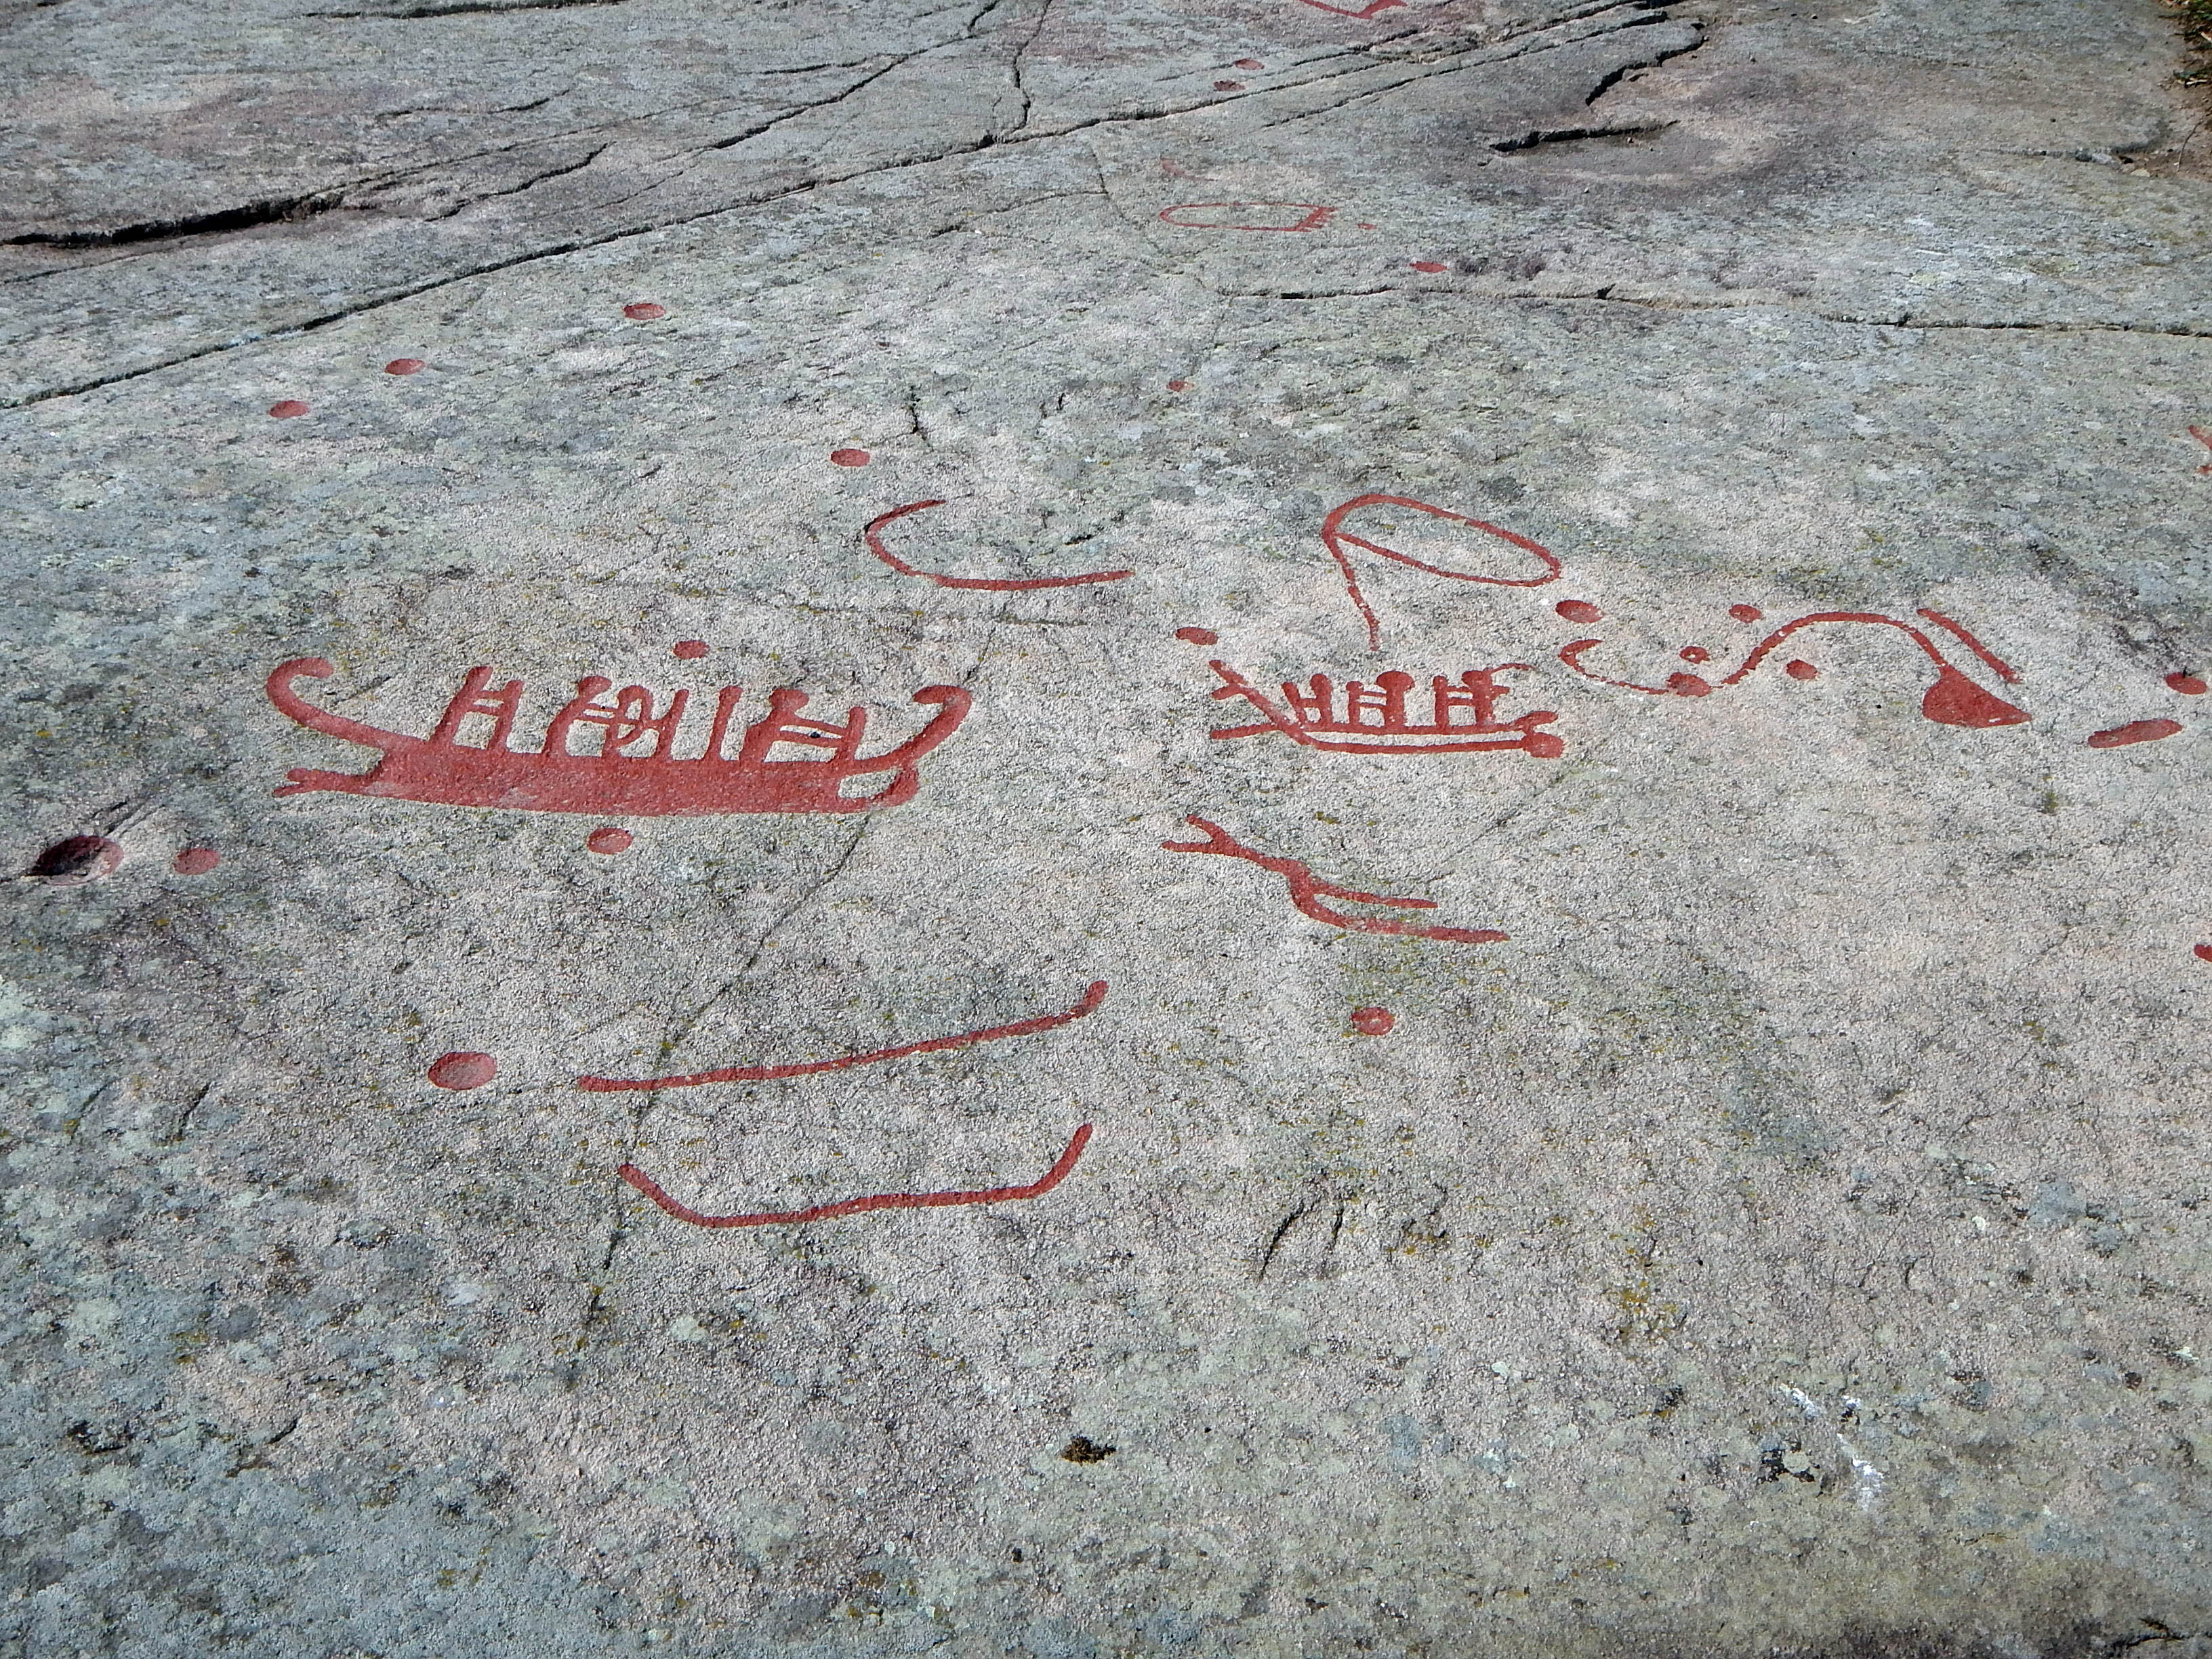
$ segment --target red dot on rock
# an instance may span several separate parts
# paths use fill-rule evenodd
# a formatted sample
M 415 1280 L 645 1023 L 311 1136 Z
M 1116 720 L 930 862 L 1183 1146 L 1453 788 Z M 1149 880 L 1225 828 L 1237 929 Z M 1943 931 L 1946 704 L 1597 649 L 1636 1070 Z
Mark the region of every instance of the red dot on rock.
M 655 302 L 642 301 L 626 304 L 623 308 L 623 313 L 628 319 L 644 321 L 659 319 L 667 314 L 665 307 Z
M 1729 607 L 1728 614 L 1736 621 L 1747 623 L 1761 620 L 1765 613 L 1759 607 L 1747 604 L 1737 604 Z
M 1190 381 L 1178 379 L 1167 381 L 1167 388 L 1172 392 L 1180 392 L 1189 390 Z
M 1602 613 L 1597 606 L 1589 602 L 1577 599 L 1565 599 L 1559 602 L 1554 607 L 1556 614 L 1565 619 L 1579 623 L 1595 623 L 1601 619 Z
M 705 641 L 695 639 L 688 639 L 677 642 L 672 648 L 672 654 L 677 659 L 689 660 L 700 659 L 708 654 L 709 648 Z
M 221 854 L 215 848 L 202 847 L 190 847 L 179 851 L 173 860 L 173 868 L 176 872 L 187 875 L 199 875 L 212 872 L 221 861 Z
M 1235 60 L 1233 67 L 1249 71 L 1256 71 L 1264 69 L 1263 61 L 1254 58 L 1245 58 Z
M 28 873 L 47 884 L 57 886 L 82 884 L 110 875 L 124 860 L 123 848 L 109 839 L 94 836 L 71 836 L 51 845 L 40 854 Z
M 1710 683 L 1697 675 L 1683 672 L 1678 672 L 1668 676 L 1668 685 L 1675 695 L 1686 697 L 1701 697 L 1710 694 L 1713 689 Z
M 444 1090 L 464 1091 L 475 1089 L 490 1083 L 497 1074 L 497 1063 L 489 1054 L 458 1051 L 443 1054 L 428 1067 L 426 1073 L 428 1082 Z
M 1443 262 L 1431 260 L 1419 260 L 1412 262 L 1412 269 L 1425 273 L 1441 273 L 1448 270 L 1448 265 Z
M 1371 1006 L 1357 1008 L 1351 1016 L 1351 1024 L 1355 1030 L 1364 1035 L 1377 1036 L 1387 1034 L 1395 1026 L 1395 1016 L 1389 1011 L 1382 1007 Z
M 1700 665 L 1710 660 L 1711 653 L 1705 647 L 1693 645 L 1682 647 L 1678 653 L 1682 660 Z
M 842 447 L 831 452 L 829 459 L 834 464 L 846 467 L 860 467 L 868 465 L 872 459 L 871 453 L 860 448 Z
M 2194 953 L 2198 958 L 2212 963 L 2212 944 L 2200 943 L 2194 947 Z
M 585 845 L 592 853 L 605 855 L 614 855 L 624 852 L 633 844 L 634 837 L 630 831 L 617 826 L 603 826 L 593 830 L 586 837 Z
M 2207 681 L 2197 675 L 2185 672 L 2176 672 L 2165 676 L 2165 684 L 2172 690 L 2183 695 L 2196 696 L 2204 694 L 2208 689 Z
M 410 357 L 401 357 L 388 362 L 384 367 L 384 372 L 389 375 L 398 376 L 410 376 L 418 373 L 427 366 L 424 360 Z
M 1803 659 L 1792 659 L 1784 665 L 1784 672 L 1792 678 L 1802 682 L 1808 682 L 1818 678 L 1820 672 L 1815 665 Z
M 1235 80 L 1218 80 L 1212 83 L 1213 89 L 1218 92 L 1232 92 L 1244 89 L 1244 83 Z
M 1218 642 L 1218 635 L 1214 630 L 1197 626 L 1185 626 L 1176 630 L 1176 637 L 1188 643 L 1203 646 L 1212 646 Z
M 289 419 L 307 415 L 310 411 L 310 407 L 307 403 L 295 399 L 283 399 L 270 406 L 267 412 L 270 416 L 279 419 Z

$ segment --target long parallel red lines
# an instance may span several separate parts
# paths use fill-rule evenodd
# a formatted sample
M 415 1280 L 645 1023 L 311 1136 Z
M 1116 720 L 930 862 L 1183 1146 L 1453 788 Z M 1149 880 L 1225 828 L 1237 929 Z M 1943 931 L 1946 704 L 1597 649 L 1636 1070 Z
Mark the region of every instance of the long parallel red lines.
M 623 1179 L 673 1218 L 704 1228 L 729 1228 L 820 1221 L 878 1209 L 936 1207 L 1033 1199 L 1049 1192 L 1073 1170 L 1091 1137 L 1093 1127 L 1086 1122 L 1076 1129 L 1063 1152 L 1042 1177 L 1033 1183 L 968 1191 L 885 1194 L 854 1198 L 796 1211 L 714 1216 L 705 1214 L 673 1199 L 646 1173 L 627 1162 L 617 1171 Z
M 1091 1014 L 1103 1003 L 1109 988 L 1107 981 L 1092 981 L 1077 1004 L 1065 1011 L 1001 1025 L 831 1060 L 779 1065 L 724 1067 L 701 1073 L 638 1079 L 624 1079 L 588 1075 L 577 1079 L 579 1088 L 600 1092 L 681 1088 L 721 1082 L 757 1082 L 805 1075 L 880 1062 L 915 1054 L 954 1049 L 985 1042 L 1033 1034 L 1062 1026 Z

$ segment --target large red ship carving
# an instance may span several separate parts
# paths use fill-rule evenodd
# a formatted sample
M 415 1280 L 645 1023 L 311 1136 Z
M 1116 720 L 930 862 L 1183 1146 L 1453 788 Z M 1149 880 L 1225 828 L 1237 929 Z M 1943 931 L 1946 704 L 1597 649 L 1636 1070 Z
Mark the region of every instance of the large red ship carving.
M 704 749 L 694 757 L 673 753 L 690 693 L 678 689 L 657 714 L 652 691 L 592 674 L 577 681 L 577 694 L 553 716 L 538 750 L 516 750 L 508 744 L 525 687 L 520 679 L 492 687 L 489 665 L 471 667 L 429 737 L 417 738 L 365 724 L 313 706 L 293 690 L 298 679 L 329 678 L 335 670 L 327 659 L 304 657 L 281 664 L 268 678 L 266 691 L 276 708 L 303 726 L 384 751 L 381 759 L 365 775 L 294 768 L 276 795 L 332 791 L 447 805 L 612 816 L 700 816 L 744 813 L 851 813 L 880 809 L 909 800 L 920 786 L 917 762 L 951 737 L 971 707 L 970 693 L 957 686 L 930 685 L 913 693 L 913 702 L 938 707 L 923 728 L 904 742 L 873 755 L 861 753 L 868 710 L 855 706 L 842 724 L 805 716 L 807 694 L 785 686 L 769 691 L 766 712 L 745 726 L 734 758 L 724 753 L 743 687 L 720 687 Z M 779 745 L 815 753 L 808 758 L 775 758 Z M 480 742 L 463 743 L 465 729 L 480 732 Z

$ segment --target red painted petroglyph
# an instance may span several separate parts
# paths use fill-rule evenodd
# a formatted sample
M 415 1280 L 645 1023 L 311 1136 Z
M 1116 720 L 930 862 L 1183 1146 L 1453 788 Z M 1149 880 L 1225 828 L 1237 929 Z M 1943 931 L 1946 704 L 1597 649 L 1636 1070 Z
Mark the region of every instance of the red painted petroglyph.
M 2179 694 L 2190 696 L 2203 696 L 2209 688 L 2205 679 L 2196 674 L 2184 671 L 2179 671 L 2166 675 L 2164 682 L 2168 688 Z
M 1345 549 L 1347 544 L 1435 576 L 1486 585 L 1528 588 L 1555 580 L 1561 573 L 1561 561 L 1538 543 L 1499 526 L 1410 498 L 1382 494 L 1365 494 L 1340 503 L 1326 516 L 1321 532 L 1322 542 L 1340 569 L 1348 595 L 1366 623 L 1370 649 L 1379 650 L 1380 622 L 1362 592 L 1352 560 Z M 1531 577 L 1495 576 L 1455 570 L 1430 563 L 1342 529 L 1343 522 L 1350 514 L 1371 507 L 1399 507 L 1450 522 L 1465 525 L 1534 555 L 1545 568 L 1542 574 Z
M 1711 653 L 1702 647 L 1692 645 L 1680 648 L 1678 654 L 1681 659 L 1695 664 L 1704 664 L 1711 660 Z
M 1176 637 L 1188 643 L 1201 646 L 1211 646 L 1216 644 L 1218 637 L 1215 631 L 1203 627 L 1188 626 L 1176 629 Z
M 1749 623 L 1758 622 L 1764 617 L 1765 612 L 1759 607 L 1747 604 L 1738 604 L 1729 606 L 1728 614 L 1734 619 L 1741 623 Z
M 1060 1012 L 893 1048 L 824 1060 L 775 1065 L 724 1067 L 705 1072 L 642 1079 L 623 1079 L 586 1075 L 577 1079 L 579 1088 L 595 1092 L 631 1091 L 682 1088 L 726 1082 L 758 1082 L 807 1075 L 884 1062 L 915 1054 L 957 1049 L 988 1042 L 1035 1034 L 1064 1026 L 1088 1016 L 1102 1005 L 1109 989 L 1105 981 L 1093 981 L 1074 1006 Z
M 1329 3 L 1325 0 L 1300 0 L 1303 4 L 1338 15 L 1359 20 L 1369 20 L 1389 9 L 1406 4 L 1407 0 L 1373 0 L 1363 9 L 1356 10 Z
M 1580 624 L 1589 624 L 1601 620 L 1602 613 L 1597 606 L 1587 601 L 1577 599 L 1561 600 L 1553 607 L 1555 613 L 1564 619 Z
M 2212 451 L 2212 433 L 2196 426 L 2192 425 L 2188 428 L 2189 434 L 2205 446 L 2208 451 Z M 2212 475 L 2212 460 L 2201 466 L 2197 470 L 2200 475 Z
M 694 660 L 703 658 L 708 654 L 709 648 L 705 641 L 694 639 L 678 641 L 672 648 L 672 655 L 678 659 Z
M 1235 60 L 1233 67 L 1249 71 L 1257 71 L 1264 69 L 1265 65 L 1261 60 L 1248 58 Z
M 1190 382 L 1184 380 L 1171 380 L 1166 383 L 1170 391 L 1180 393 L 1189 389 Z
M 1752 650 L 1740 666 L 1717 682 L 1720 687 L 1734 686 L 1752 673 L 1783 641 L 1802 629 L 1818 624 L 1844 623 L 1891 627 L 1904 632 L 1936 665 L 1937 679 L 1923 697 L 1921 711 L 1931 721 L 1973 730 L 2016 725 L 2029 720 L 2027 713 L 1995 696 L 1954 666 L 1923 631 L 1905 622 L 1875 612 L 1817 612 L 1793 620 L 1773 632 Z M 1604 641 L 1592 638 L 1573 641 L 1559 653 L 1561 661 L 1578 673 L 1602 684 L 1653 695 L 1704 696 L 1717 688 L 1700 677 L 1680 673 L 1670 676 L 1665 686 L 1655 686 L 1606 677 L 1583 665 L 1583 653 Z M 1922 612 L 1963 641 L 2005 679 L 2018 676 L 1957 623 L 1932 612 Z M 1786 672 L 1800 680 L 1813 675 L 1799 672 L 1794 663 Z
M 422 371 L 427 365 L 424 360 L 409 357 L 404 357 L 392 360 L 384 365 L 384 372 L 388 375 L 401 377 L 411 376 Z
M 1449 267 L 1444 263 L 1432 260 L 1417 260 L 1411 263 L 1411 269 L 1427 274 L 1437 274 L 1445 272 Z
M 179 874 L 198 875 L 207 873 L 217 867 L 221 861 L 221 854 L 216 849 L 204 847 L 191 847 L 180 850 L 173 860 L 172 869 Z
M 2212 963 L 2212 943 L 2199 943 L 2194 948 L 2194 954 L 2202 960 Z
M 279 419 L 289 419 L 305 416 L 311 412 L 309 404 L 295 399 L 283 399 L 270 406 L 267 412 L 270 416 Z
M 832 463 L 842 467 L 858 468 L 868 465 L 872 459 L 871 453 L 866 450 L 854 447 L 842 447 L 831 451 L 829 459 Z
M 1255 231 L 1307 232 L 1320 228 L 1339 210 L 1335 207 L 1306 203 L 1262 202 L 1179 203 L 1160 211 L 1159 221 L 1179 228 Z M 1200 213 L 1236 214 L 1239 218 L 1190 219 L 1174 216 Z M 1247 222 L 1249 216 L 1289 221 L 1285 222 Z
M 1784 665 L 1784 673 L 1793 679 L 1802 682 L 1808 682 L 1819 678 L 1820 671 L 1814 664 L 1801 659 L 1792 659 Z
M 1218 740 L 1279 732 L 1307 746 L 1348 753 L 1459 752 L 1520 749 L 1538 758 L 1555 758 L 1565 751 L 1560 737 L 1535 729 L 1559 718 L 1553 710 L 1536 710 L 1507 721 L 1496 719 L 1496 705 L 1510 692 L 1492 678 L 1498 672 L 1531 668 L 1527 663 L 1509 663 L 1465 671 L 1455 683 L 1439 674 L 1431 678 L 1432 722 L 1417 725 L 1406 707 L 1414 678 L 1399 670 L 1382 672 L 1372 686 L 1356 680 L 1345 684 L 1340 714 L 1334 683 L 1326 674 L 1313 674 L 1306 690 L 1285 681 L 1280 708 L 1229 665 L 1218 659 L 1210 665 L 1225 684 L 1211 694 L 1216 699 L 1243 698 L 1262 714 L 1261 722 L 1210 732 Z M 1456 718 L 1463 710 L 1473 718 L 1463 722 Z
M 577 681 L 577 695 L 552 718 L 539 750 L 515 750 L 507 744 L 524 689 L 520 679 L 490 688 L 489 665 L 471 668 L 429 738 L 417 738 L 366 725 L 309 704 L 292 689 L 298 678 L 327 678 L 334 671 L 325 659 L 298 659 L 280 665 L 267 680 L 267 694 L 278 708 L 303 726 L 385 751 L 366 775 L 295 768 L 276 796 L 331 791 L 457 805 L 625 816 L 858 812 L 900 805 L 920 788 L 918 762 L 957 731 L 972 703 L 969 691 L 956 686 L 927 685 L 911 701 L 938 708 L 921 732 L 880 754 L 860 753 L 868 711 L 854 707 L 842 726 L 801 715 L 808 695 L 787 687 L 770 691 L 766 713 L 746 726 L 735 759 L 722 752 L 744 688 L 721 687 L 702 754 L 688 759 L 672 754 L 690 693 L 677 690 L 657 715 L 651 690 L 635 684 L 610 695 L 611 681 L 596 674 Z M 842 792 L 848 781 L 890 775 L 875 793 L 850 798 Z M 462 730 L 477 719 L 490 722 L 482 747 L 461 743 Z M 779 744 L 820 753 L 803 761 L 772 758 Z
M 2087 739 L 2087 746 L 2097 749 L 2109 749 L 2162 740 L 2177 734 L 2185 729 L 2181 723 L 2169 719 L 2149 719 L 2135 721 L 2095 732 Z
M 1303 914 L 1334 927 L 1350 930 L 1475 944 L 1503 942 L 1510 936 L 1498 930 L 1426 926 L 1391 918 L 1351 915 L 1334 909 L 1320 902 L 1325 896 L 1355 902 L 1404 908 L 1433 909 L 1435 901 L 1363 892 L 1319 880 L 1304 862 L 1263 854 L 1238 842 L 1218 823 L 1193 814 L 1184 821 L 1205 833 L 1206 841 L 1162 842 L 1163 850 L 1179 853 L 1214 854 L 1245 860 L 1285 878 L 1293 906 Z
M 631 832 L 618 826 L 603 826 L 594 830 L 586 836 L 584 843 L 587 850 L 596 854 L 612 856 L 628 851 L 635 838 Z
M 969 1191 L 885 1194 L 848 1200 L 795 1211 L 711 1216 L 672 1199 L 656 1182 L 633 1164 L 624 1163 L 617 1171 L 620 1177 L 674 1218 L 703 1228 L 728 1228 L 816 1222 L 880 1209 L 937 1207 L 1034 1199 L 1050 1192 L 1073 1170 L 1091 1135 L 1092 1125 L 1079 1125 L 1060 1157 L 1042 1177 L 1032 1183 Z
M 667 315 L 666 308 L 659 303 L 649 301 L 628 303 L 622 308 L 624 317 L 632 320 L 647 321 L 660 319 Z
M 434 1086 L 449 1091 L 469 1091 L 486 1085 L 495 1079 L 498 1067 L 493 1057 L 483 1053 L 460 1051 L 443 1054 L 427 1069 L 426 1077 Z
M 1922 608 L 1916 613 L 1920 617 L 1932 622 L 1962 642 L 1982 661 L 2008 684 L 2017 682 L 2021 677 L 2017 671 L 1990 652 L 1970 632 L 1952 618 L 1931 609 Z
M 1212 84 L 1212 89 L 1217 92 L 1226 93 L 1245 90 L 1245 83 L 1236 80 L 1216 80 Z
M 1386 1035 L 1393 1030 L 1396 1022 L 1395 1016 L 1389 1009 L 1370 1006 L 1353 1010 L 1350 1022 L 1354 1030 L 1364 1035 L 1373 1036 Z
M 1132 569 L 1098 571 L 1065 576 L 1012 579 L 963 577 L 920 569 L 910 565 L 889 550 L 880 538 L 883 528 L 908 514 L 945 504 L 939 499 L 929 499 L 902 505 L 878 516 L 866 526 L 863 536 L 872 552 L 902 574 L 924 579 L 945 587 L 991 591 L 1029 591 L 1121 580 L 1134 574 Z
M 123 848 L 112 840 L 94 835 L 68 837 L 41 850 L 27 873 L 50 886 L 68 886 L 83 884 L 106 878 L 119 866 L 125 857 Z

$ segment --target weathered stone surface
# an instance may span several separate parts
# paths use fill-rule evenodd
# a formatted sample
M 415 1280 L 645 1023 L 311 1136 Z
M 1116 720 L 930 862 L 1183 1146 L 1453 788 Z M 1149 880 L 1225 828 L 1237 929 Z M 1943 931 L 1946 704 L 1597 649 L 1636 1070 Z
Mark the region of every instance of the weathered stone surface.
M 2205 1556 L 2208 1235 L 2203 701 L 2166 677 L 2212 668 L 2209 146 L 2149 3 L 1408 4 L 1361 20 L 1292 0 L 825 9 L 684 3 L 109 7 L 70 0 L 12 25 L 6 300 L 14 716 L 1 739 L 15 881 L 3 1024 L 9 1267 L 7 1651 L 28 1655 L 874 1654 L 2198 1654 L 2212 1638 Z M 287 721 L 262 682 L 300 658 L 308 705 L 421 735 L 473 664 L 526 684 L 513 741 L 529 749 L 583 675 L 690 694 L 688 756 L 726 684 L 871 710 L 866 752 L 916 732 L 933 684 L 974 699 L 904 803 L 857 815 L 536 811 L 276 788 L 293 768 L 364 771 L 374 753 Z M 1211 661 L 1255 684 L 1431 677 L 1512 662 L 1499 720 L 1546 709 L 1564 751 L 1342 754 L 1263 732 Z M 1039 1196 L 724 1231 L 687 1226 L 616 1176 L 627 1161 L 708 1212 L 1036 1183 L 1089 1123 L 1073 1170 Z M 806 1076 L 609 1092 L 578 1084 L 827 1060 L 1073 1012 L 1093 981 L 1103 1002 L 1047 1030 Z M 1369 543 L 1524 587 L 1430 575 L 1321 532 L 1363 494 L 1340 529 Z M 1819 611 L 1893 618 L 1811 625 L 1729 684 L 1762 637 Z M 461 1091 L 427 1080 L 441 1055 L 486 1054 L 496 1075 Z M 893 564 L 976 580 L 1132 573 L 1073 586 L 944 586 Z M 1510 936 L 1480 942 L 1341 926 L 1345 917 Z

